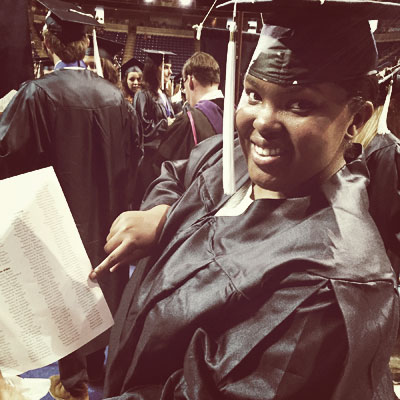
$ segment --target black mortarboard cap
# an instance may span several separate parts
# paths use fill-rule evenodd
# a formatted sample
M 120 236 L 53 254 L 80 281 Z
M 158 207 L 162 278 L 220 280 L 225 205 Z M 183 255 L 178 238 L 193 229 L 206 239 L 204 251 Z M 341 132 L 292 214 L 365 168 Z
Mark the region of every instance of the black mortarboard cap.
M 143 49 L 143 50 L 149 58 L 153 60 L 154 63 L 158 66 L 162 65 L 163 62 L 168 64 L 171 63 L 171 56 L 176 55 L 175 53 L 169 51 L 159 50 L 147 49 Z
M 233 15 L 236 16 L 236 11 L 261 12 L 265 23 L 247 73 L 262 80 L 282 85 L 307 85 L 320 82 L 331 82 L 357 78 L 376 72 L 377 54 L 375 42 L 367 19 L 398 18 L 400 11 L 399 1 L 391 2 L 375 0 L 232 0 L 217 6 L 218 8 L 229 6 L 234 10 Z M 229 142 L 233 136 L 231 126 L 233 118 L 228 114 L 234 114 L 226 104 L 224 110 L 224 147 L 223 180 L 225 193 L 232 194 L 234 190 L 233 144 Z M 225 95 L 225 105 L 229 96 Z
M 131 67 L 136 66 L 140 68 L 143 71 L 144 64 L 135 58 L 134 57 L 130 59 L 121 66 L 121 73 L 122 77 L 124 77 L 127 70 Z
M 326 81 L 341 81 L 360 77 L 373 73 L 377 66 L 377 54 L 375 42 L 367 18 L 400 18 L 400 3 L 376 1 L 344 0 L 237 0 L 238 10 L 244 3 L 247 11 L 260 11 L 264 13 L 264 26 L 252 61 L 249 67 L 248 73 L 258 78 L 282 85 L 295 84 L 303 85 Z
M 99 50 L 99 54 L 100 58 L 104 58 L 113 61 L 113 57 L 120 52 L 124 48 L 124 44 L 97 36 L 97 45 Z M 89 34 L 90 44 L 86 51 L 86 56 L 94 56 L 93 36 Z
M 85 12 L 80 8 L 70 3 L 59 0 L 37 0 L 42 4 L 49 9 L 49 12 L 45 19 L 46 26 L 49 31 L 60 39 L 61 42 L 68 43 L 75 41 L 80 40 L 85 33 L 88 25 L 95 26 L 101 26 L 94 17 L 93 15 Z

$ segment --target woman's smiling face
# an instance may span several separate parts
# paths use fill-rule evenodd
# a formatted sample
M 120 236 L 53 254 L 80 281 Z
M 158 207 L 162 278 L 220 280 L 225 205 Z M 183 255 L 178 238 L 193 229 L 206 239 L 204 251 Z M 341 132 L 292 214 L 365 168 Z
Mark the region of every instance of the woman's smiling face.
M 296 197 L 314 185 L 323 182 L 336 172 L 344 163 L 344 137 L 352 123 L 354 115 L 350 110 L 346 91 L 333 83 L 323 83 L 305 87 L 295 85 L 283 86 L 267 82 L 249 75 L 245 79 L 245 98 L 237 112 L 236 121 L 242 148 L 247 160 L 249 175 L 257 191 L 278 193 L 280 197 Z

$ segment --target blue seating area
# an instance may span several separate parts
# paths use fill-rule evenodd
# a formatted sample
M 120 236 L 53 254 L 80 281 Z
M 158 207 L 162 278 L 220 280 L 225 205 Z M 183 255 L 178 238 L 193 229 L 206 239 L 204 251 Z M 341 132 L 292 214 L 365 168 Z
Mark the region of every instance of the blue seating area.
M 128 34 L 125 32 L 109 31 L 105 30 L 100 33 L 99 32 L 97 36 L 108 40 L 120 43 L 125 45 L 127 40 Z M 116 54 L 114 58 L 114 62 L 119 65 L 122 65 L 122 61 L 124 53 L 124 47 L 120 52 Z
M 171 51 L 177 55 L 171 57 L 173 74 L 176 75 L 180 73 L 185 62 L 194 52 L 194 40 L 191 38 L 186 38 L 169 36 L 137 34 L 134 54 L 135 58 L 143 62 L 145 61 L 145 54 L 142 49 L 147 49 Z
M 143 62 L 145 61 L 145 54 L 142 49 L 166 50 L 171 51 L 177 55 L 172 56 L 172 66 L 173 74 L 176 75 L 180 73 L 185 62 L 194 52 L 194 39 L 190 38 L 159 35 L 153 35 L 137 34 L 134 52 L 134 57 Z M 105 29 L 98 32 L 98 36 L 103 38 L 125 44 L 129 33 L 106 30 Z M 116 57 L 116 62 L 121 65 L 123 56 L 124 51 L 122 50 Z M 38 33 L 39 34 L 43 25 L 35 23 L 35 27 Z M 40 58 L 35 51 L 35 61 Z
M 126 32 L 122 32 L 110 31 L 105 30 L 98 34 L 98 36 L 103 38 L 106 39 L 118 42 L 124 44 L 126 43 L 128 34 Z

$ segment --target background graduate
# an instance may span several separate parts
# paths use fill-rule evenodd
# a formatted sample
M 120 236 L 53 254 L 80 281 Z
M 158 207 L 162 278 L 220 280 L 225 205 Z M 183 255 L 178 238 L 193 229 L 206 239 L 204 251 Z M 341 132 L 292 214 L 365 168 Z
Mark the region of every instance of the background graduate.
M 185 62 L 182 72 L 187 104 L 183 111 L 177 115 L 174 121 L 169 127 L 166 133 L 161 139 L 157 152 L 155 152 L 150 166 L 146 173 L 147 181 L 147 185 L 159 176 L 162 163 L 167 160 L 174 160 L 187 159 L 193 147 L 202 141 L 216 134 L 222 134 L 224 99 L 223 93 L 219 90 L 220 76 L 220 69 L 218 64 L 214 58 L 210 54 L 202 52 L 196 52 Z
M 157 152 L 162 138 L 166 134 L 168 127 L 174 120 L 174 113 L 170 100 L 164 92 L 165 86 L 167 81 L 171 75 L 171 57 L 174 53 L 167 51 L 143 49 L 147 56 L 143 69 L 142 82 L 142 89 L 136 93 L 133 102 L 133 106 L 136 112 L 143 131 L 144 152 L 144 156 L 139 169 L 138 184 L 136 188 L 137 199 L 135 203 L 139 205 L 145 191 L 153 176 L 151 169 L 152 159 Z
M 124 63 L 121 68 L 121 76 L 122 86 L 125 97 L 131 104 L 133 104 L 133 100 L 136 94 L 142 87 L 143 63 L 134 58 L 132 58 Z
M 55 71 L 36 80 L 24 82 L 4 112 L 0 124 L 0 179 L 48 166 L 53 167 L 60 183 L 89 258 L 94 267 L 105 257 L 103 245 L 112 221 L 123 211 L 130 208 L 137 166 L 141 153 L 137 121 L 133 116 L 121 92 L 117 87 L 86 68 L 83 59 L 88 46 L 87 25 L 96 25 L 97 21 L 69 3 L 57 0 L 40 0 L 50 11 L 46 17 L 43 32 L 44 42 L 55 65 Z M 51 393 L 57 398 L 88 400 L 87 382 L 89 378 L 95 380 L 104 378 L 104 348 L 108 342 L 107 332 L 84 347 L 59 361 L 60 374 L 52 377 Z M 112 312 L 116 311 L 124 286 L 129 278 L 126 270 L 114 275 L 103 276 L 99 282 Z M 88 354 L 93 363 L 86 364 Z M 88 364 L 94 368 L 87 371 Z

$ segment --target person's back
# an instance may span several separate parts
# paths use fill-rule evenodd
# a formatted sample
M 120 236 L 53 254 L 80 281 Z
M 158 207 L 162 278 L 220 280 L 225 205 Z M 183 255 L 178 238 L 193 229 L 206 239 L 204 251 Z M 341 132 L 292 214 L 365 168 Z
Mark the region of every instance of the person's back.
M 5 113 L 0 128 L 0 143 L 2 151 L 6 149 L 11 153 L 0 160 L 0 174 L 2 178 L 49 165 L 53 165 L 93 265 L 99 262 L 103 256 L 102 247 L 110 225 L 114 218 L 129 207 L 131 191 L 125 189 L 134 183 L 135 164 L 138 160 L 140 153 L 134 153 L 138 148 L 135 122 L 130 114 L 120 91 L 106 80 L 87 70 L 77 70 L 61 69 L 40 79 L 25 83 L 18 95 Z
M 131 206 L 137 167 L 141 154 L 138 124 L 134 113 L 117 87 L 87 69 L 82 60 L 89 42 L 84 32 L 75 26 L 72 31 L 63 32 L 64 25 L 52 13 L 46 20 L 46 28 L 43 32 L 45 44 L 55 64 L 55 72 L 39 79 L 24 83 L 3 114 L 0 124 L 0 179 L 48 166 L 53 166 L 70 208 L 84 245 L 93 267 L 104 257 L 104 245 L 108 230 L 115 217 Z M 70 396 L 82 399 L 87 399 L 87 383 L 85 355 L 105 347 L 107 343 L 107 337 L 103 335 L 86 347 L 85 352 L 75 352 L 59 361 L 62 385 L 59 376 L 52 380 L 52 392 L 56 397 Z M 110 274 L 99 281 L 112 312 L 117 308 L 122 290 L 128 278 L 128 270 L 121 273 Z M 96 372 L 101 376 L 102 371 L 101 358 Z M 62 33 L 51 29 L 56 22 Z

